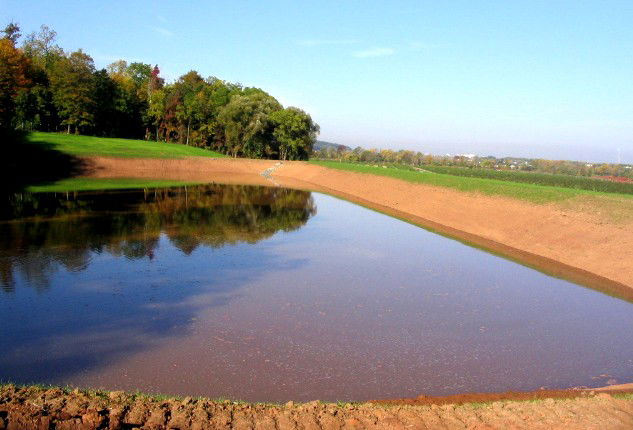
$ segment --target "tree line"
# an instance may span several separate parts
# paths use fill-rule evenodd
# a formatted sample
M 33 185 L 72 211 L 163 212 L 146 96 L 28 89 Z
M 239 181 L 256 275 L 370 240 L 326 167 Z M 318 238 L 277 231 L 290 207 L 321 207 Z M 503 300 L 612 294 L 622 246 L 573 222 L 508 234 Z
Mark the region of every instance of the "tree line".
M 473 155 L 434 155 L 409 150 L 367 149 L 360 147 L 350 150 L 342 148 L 337 149 L 329 147 L 313 152 L 312 156 L 317 159 L 374 164 L 394 164 L 425 168 L 430 166 L 443 167 L 460 167 L 470 169 L 481 169 L 501 171 L 520 171 L 589 177 L 594 176 L 609 176 L 619 178 L 633 178 L 633 166 L 628 164 L 606 163 L 590 163 L 579 161 L 535 159 L 512 157 L 497 158 L 493 156 L 482 157 Z
M 296 107 L 284 107 L 272 96 L 259 88 L 245 87 L 213 77 L 204 78 L 193 69 L 169 84 L 160 75 L 160 67 L 138 62 L 117 61 L 100 70 L 96 68 L 93 59 L 83 51 L 66 52 L 55 43 L 56 33 L 46 26 L 22 39 L 19 26 L 11 22 L 0 35 L 0 130 L 49 131 L 162 141 L 208 148 L 236 157 L 269 158 L 285 160 L 308 159 L 320 128 L 306 112 Z

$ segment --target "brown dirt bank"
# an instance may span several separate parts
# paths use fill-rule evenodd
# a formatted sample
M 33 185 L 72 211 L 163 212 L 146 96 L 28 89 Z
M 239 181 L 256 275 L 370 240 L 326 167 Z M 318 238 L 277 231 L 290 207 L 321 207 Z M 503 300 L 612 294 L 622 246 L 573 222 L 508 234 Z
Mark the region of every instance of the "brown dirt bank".
M 588 204 L 582 201 L 539 205 L 515 199 L 462 192 L 451 189 L 411 183 L 393 178 L 331 169 L 303 162 L 286 162 L 280 166 L 270 160 L 192 158 L 178 160 L 91 158 L 91 177 L 113 177 L 150 178 L 261 185 L 279 185 L 328 193 L 404 219 L 503 255 L 553 274 L 633 301 L 633 218 L 614 220 L 609 214 L 610 207 L 595 207 L 596 203 Z M 259 174 L 270 167 L 276 167 L 268 178 Z M 622 203 L 633 206 L 633 201 Z
M 302 404 L 271 405 L 213 401 L 206 399 L 150 397 L 119 392 L 88 392 L 77 390 L 70 392 L 55 388 L 51 389 L 28 387 L 2 386 L 0 390 L 0 430 L 29 429 L 237 429 L 424 429 L 434 428 L 455 429 L 471 428 L 486 429 L 526 428 L 533 429 L 622 429 L 633 427 L 633 397 L 584 392 L 574 398 L 539 397 L 539 401 L 514 401 L 508 400 L 471 404 L 449 404 L 439 403 L 379 405 L 371 403 L 361 404 L 329 404 L 317 402 Z

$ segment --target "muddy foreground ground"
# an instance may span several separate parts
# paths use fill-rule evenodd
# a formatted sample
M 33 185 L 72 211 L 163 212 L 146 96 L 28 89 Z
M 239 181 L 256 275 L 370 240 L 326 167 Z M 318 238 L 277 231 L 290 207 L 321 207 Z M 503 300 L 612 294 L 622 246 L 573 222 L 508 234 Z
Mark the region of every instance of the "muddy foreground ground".
M 314 402 L 302 404 L 270 405 L 212 401 L 207 399 L 177 398 L 154 398 L 117 392 L 86 392 L 77 390 L 70 392 L 59 389 L 27 388 L 5 386 L 0 389 L 0 430 L 27 429 L 227 429 L 431 429 L 439 428 L 450 429 L 476 428 L 481 429 L 622 429 L 633 428 L 633 395 L 590 391 L 576 392 L 551 392 L 552 399 L 546 391 L 531 401 L 505 400 L 485 403 L 443 404 L 444 400 L 422 399 L 405 404 L 397 402 L 388 405 L 375 403 L 353 404 L 333 404 Z M 572 394 L 578 397 L 563 398 Z

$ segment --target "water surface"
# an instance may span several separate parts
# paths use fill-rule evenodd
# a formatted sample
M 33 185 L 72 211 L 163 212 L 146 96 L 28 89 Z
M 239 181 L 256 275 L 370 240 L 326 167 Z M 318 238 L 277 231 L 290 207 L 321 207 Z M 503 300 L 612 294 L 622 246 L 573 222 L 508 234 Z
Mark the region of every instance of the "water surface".
M 14 194 L 3 208 L 0 233 L 0 379 L 18 382 L 39 382 L 264 401 L 309 400 L 356 400 L 476 391 L 528 390 L 543 387 L 597 386 L 633 380 L 633 304 L 550 276 L 387 216 L 325 195 L 277 188 L 209 185 L 165 190 L 58 194 Z

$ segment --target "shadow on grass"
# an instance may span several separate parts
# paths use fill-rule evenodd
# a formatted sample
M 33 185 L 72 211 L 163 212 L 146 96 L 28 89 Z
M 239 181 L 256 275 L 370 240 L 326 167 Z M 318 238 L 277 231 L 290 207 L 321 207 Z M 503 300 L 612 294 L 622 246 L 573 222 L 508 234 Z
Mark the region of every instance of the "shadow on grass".
M 33 143 L 29 142 L 27 133 L 16 131 L 4 131 L 0 137 L 3 147 L 3 155 L 0 159 L 0 193 L 12 193 L 24 191 L 28 186 L 50 184 L 60 180 L 74 177 L 80 175 L 88 170 L 88 163 L 82 159 L 59 151 L 54 148 L 54 144 L 40 143 Z

